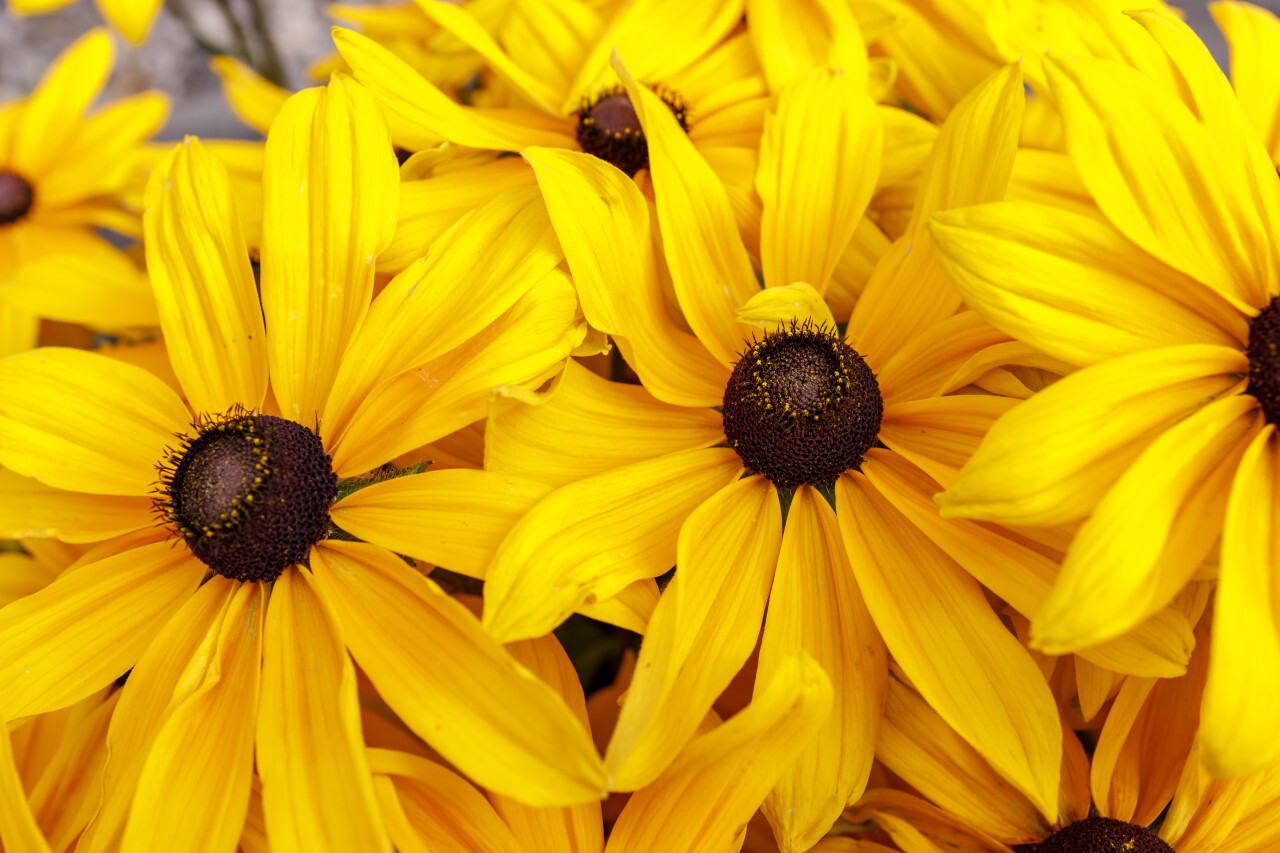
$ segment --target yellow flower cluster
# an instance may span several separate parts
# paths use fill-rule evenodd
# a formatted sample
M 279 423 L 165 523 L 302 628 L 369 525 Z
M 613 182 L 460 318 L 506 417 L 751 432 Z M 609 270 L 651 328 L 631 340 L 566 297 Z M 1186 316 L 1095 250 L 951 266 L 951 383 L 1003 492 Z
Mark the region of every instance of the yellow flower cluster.
M 5 853 L 232 852 L 705 853 L 1276 853 L 1280 834 L 1280 17 L 1236 0 L 1210 4 L 1231 48 L 1229 79 L 1175 10 L 1086 0 L 419 0 L 390 6 L 335 5 L 334 52 L 310 69 L 323 85 L 290 92 L 229 55 L 211 59 L 232 111 L 266 140 L 150 142 L 169 114 L 166 96 L 148 92 L 94 108 L 114 62 L 113 36 L 97 29 L 71 44 L 28 97 L 0 105 L 0 790 L 0 849 Z M 132 41 L 144 41 L 161 3 L 99 0 L 104 15 Z M 8 0 L 14 14 L 49 12 L 63 2 Z

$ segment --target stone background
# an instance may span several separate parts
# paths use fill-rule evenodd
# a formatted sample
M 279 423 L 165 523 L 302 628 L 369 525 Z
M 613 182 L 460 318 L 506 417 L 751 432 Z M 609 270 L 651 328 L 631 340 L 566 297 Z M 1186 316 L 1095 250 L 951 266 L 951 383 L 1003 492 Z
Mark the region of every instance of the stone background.
M 116 70 L 105 96 L 117 97 L 155 87 L 169 92 L 174 98 L 173 115 L 161 137 L 175 139 L 186 133 L 206 136 L 247 137 L 254 135 L 231 116 L 222 98 L 218 79 L 207 69 L 207 56 L 175 12 L 183 13 L 208 42 L 223 45 L 234 44 L 216 0 L 167 0 L 150 39 L 141 48 L 131 49 L 121 40 Z M 99 23 L 99 15 L 91 0 L 80 1 L 55 14 L 21 19 L 0 11 L 0 101 L 29 91 L 53 57 L 80 34 Z M 323 0 L 260 0 L 292 88 L 307 85 L 306 66 L 332 50 Z M 1219 60 L 1225 64 L 1226 46 L 1202 2 L 1184 3 L 1188 21 L 1199 31 Z M 226 0 L 242 20 L 248 20 L 248 0 Z M 1280 12 L 1280 0 L 1255 0 L 1259 5 Z

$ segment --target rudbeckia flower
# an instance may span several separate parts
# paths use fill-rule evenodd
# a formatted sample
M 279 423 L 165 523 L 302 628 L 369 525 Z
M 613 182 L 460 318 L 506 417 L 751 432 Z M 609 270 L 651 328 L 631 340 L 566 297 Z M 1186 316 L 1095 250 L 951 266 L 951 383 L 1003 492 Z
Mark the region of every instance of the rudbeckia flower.
M 545 633 L 585 601 L 678 566 L 646 632 L 636 675 L 606 757 L 614 786 L 624 791 L 649 783 L 667 766 L 754 648 L 764 619 L 759 675 L 765 682 L 787 653 L 802 648 L 822 663 L 837 688 L 836 708 L 820 742 L 793 766 L 765 806 L 783 849 L 811 846 L 865 786 L 886 688 L 886 649 L 939 713 L 1044 814 L 1055 815 L 1061 735 L 1053 700 L 1030 656 L 995 614 L 975 578 L 1020 609 L 1034 610 L 1047 594 L 1056 566 L 1035 550 L 992 527 L 943 521 L 931 500 L 1013 399 L 993 395 L 949 393 L 1031 353 L 960 307 L 960 300 L 933 259 L 924 227 L 932 211 L 1003 196 L 1016 144 L 1023 95 L 1020 74 L 1011 66 L 988 81 L 948 120 L 927 167 L 913 224 L 879 264 L 841 336 L 820 295 L 874 185 L 879 136 L 875 110 L 856 80 L 826 72 L 806 76 L 783 94 L 767 126 L 758 181 L 766 208 L 761 228 L 763 291 L 739 238 L 724 190 L 657 95 L 626 80 L 649 142 L 661 245 L 656 251 L 645 197 L 616 170 L 575 151 L 527 149 L 591 324 L 611 334 L 644 387 L 608 383 L 573 365 L 542 403 L 501 406 L 489 418 L 486 466 L 560 485 L 524 516 L 502 543 L 486 578 L 484 625 L 503 641 Z M 1128 637 L 1090 653 L 1102 661 L 1141 658 L 1170 675 L 1182 670 Z M 657 250 L 664 257 L 687 332 L 668 316 Z
M 164 0 L 95 0 L 100 13 L 108 23 L 136 46 L 146 41 Z M 16 16 L 42 15 L 60 10 L 72 4 L 75 0 L 8 0 L 7 11 Z
M 719 0 L 637 3 L 598 13 L 578 3 L 571 27 L 558 16 L 521 16 L 528 33 L 499 45 L 466 9 L 426 0 L 419 5 L 426 15 L 481 54 L 491 68 L 511 85 L 523 107 L 468 107 L 456 102 L 390 51 L 366 36 L 335 27 L 334 41 L 355 76 L 371 89 L 391 114 L 460 148 L 427 179 L 405 182 L 396 237 L 379 262 L 380 269 L 394 272 L 418 254 L 458 216 L 504 191 L 534 184 L 533 171 L 519 158 L 497 156 L 537 145 L 589 152 L 632 176 L 647 170 L 648 149 L 643 128 L 608 61 L 615 48 L 629 64 L 632 74 L 649 85 L 728 187 L 740 226 L 753 232 L 760 213 L 752 185 L 768 89 L 748 33 L 739 27 L 744 3 Z M 850 51 L 862 64 L 847 71 L 863 83 L 868 77 L 866 54 L 852 19 Z M 440 155 L 428 150 L 418 155 L 434 163 Z
M 946 515 L 1037 526 L 1081 523 L 1050 596 L 1033 616 L 1032 641 L 1050 654 L 1081 649 L 1117 636 L 1171 601 L 1193 579 L 1217 578 L 1213 651 L 1204 708 L 1202 741 L 1205 763 L 1216 775 L 1239 776 L 1280 761 L 1280 730 L 1274 715 L 1280 700 L 1280 613 L 1273 587 L 1280 569 L 1273 543 L 1278 447 L 1274 424 L 1280 421 L 1280 242 L 1280 181 L 1270 158 L 1209 53 L 1191 31 L 1168 14 L 1145 12 L 1131 14 L 1151 34 L 1151 69 L 1097 59 L 1050 57 L 1047 65 L 1073 162 L 1104 217 L 1100 219 L 1050 207 L 1010 203 L 939 215 L 932 231 L 941 255 L 969 305 L 1003 330 L 1078 369 L 1002 418 L 939 501 Z
M 487 636 L 473 615 L 397 554 L 481 560 L 521 505 L 517 480 L 466 471 L 429 472 L 366 484 L 383 463 L 482 417 L 491 386 L 542 383 L 581 337 L 573 286 L 557 268 L 562 256 L 535 191 L 507 195 L 459 226 L 448 241 L 372 299 L 374 260 L 393 230 L 399 177 L 380 110 L 362 86 L 338 80 L 290 99 L 268 138 L 260 302 L 225 169 L 193 139 L 178 147 L 155 169 L 145 198 L 148 264 L 168 349 L 183 397 L 145 369 L 79 350 L 43 348 L 0 361 L 0 464 L 28 479 L 25 512 L 5 522 L 71 541 L 105 541 L 97 557 L 0 611 L 0 719 L 12 721 L 75 703 L 130 671 L 111 722 L 101 804 L 77 849 L 232 849 L 240 835 L 256 765 L 268 835 L 276 849 L 387 850 L 361 737 L 353 658 L 387 704 L 444 757 L 480 784 L 540 806 L 598 799 L 606 778 L 589 736 L 561 699 Z
M 105 329 L 156 325 L 156 306 L 143 275 L 129 259 L 94 232 L 100 226 L 135 236 L 139 230 L 138 218 L 119 204 L 136 164 L 139 146 L 162 126 L 169 112 L 168 98 L 155 91 L 121 99 L 86 116 L 111 72 L 115 50 L 110 36 L 101 29 L 86 34 L 61 54 L 29 97 L 0 104 L 0 356 L 35 346 L 42 317 Z

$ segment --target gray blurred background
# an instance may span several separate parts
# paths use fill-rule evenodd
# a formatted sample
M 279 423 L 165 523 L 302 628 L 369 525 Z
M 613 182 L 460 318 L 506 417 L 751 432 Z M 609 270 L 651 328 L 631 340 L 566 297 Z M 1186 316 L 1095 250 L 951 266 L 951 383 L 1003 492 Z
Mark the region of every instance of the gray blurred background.
M 118 37 L 118 64 L 105 96 L 116 97 L 151 88 L 161 88 L 174 96 L 174 111 L 162 138 L 178 138 L 185 133 L 207 136 L 254 136 L 229 114 L 217 79 L 207 68 L 207 55 L 192 34 L 193 30 L 207 43 L 234 48 L 235 40 L 220 7 L 229 7 L 240 21 L 251 21 L 251 0 L 167 0 L 148 43 L 133 50 Z M 18 18 L 0 11 L 0 101 L 29 92 L 53 57 L 79 35 L 100 22 L 98 11 L 90 0 L 82 0 L 57 13 L 33 18 Z M 294 89 L 308 84 L 306 67 L 332 50 L 324 0 L 258 0 L 271 32 L 285 81 Z M 1225 63 L 1226 48 L 1202 1 L 1184 4 L 1188 22 L 1199 32 L 1221 63 Z M 1257 5 L 1280 11 L 1280 0 L 1256 0 Z

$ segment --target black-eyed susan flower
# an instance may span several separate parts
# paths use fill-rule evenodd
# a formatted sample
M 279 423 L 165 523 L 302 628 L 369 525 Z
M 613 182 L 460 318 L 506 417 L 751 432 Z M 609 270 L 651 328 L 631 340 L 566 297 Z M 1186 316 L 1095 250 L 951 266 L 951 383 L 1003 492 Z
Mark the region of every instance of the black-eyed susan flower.
M 169 354 L 183 396 L 143 368 L 83 351 L 45 347 L 0 362 L 6 394 L 0 406 L 0 461 L 26 480 L 25 534 L 47 512 L 43 533 L 71 541 L 103 541 L 96 558 L 0 611 L 0 718 L 10 721 L 73 704 L 130 670 L 110 726 L 102 802 L 77 849 L 232 848 L 244 823 L 254 766 L 261 777 L 264 823 L 274 846 L 345 850 L 387 849 L 361 738 L 353 657 L 389 707 L 454 765 L 484 786 L 540 806 L 592 800 L 604 790 L 604 773 L 588 734 L 552 689 L 532 676 L 483 632 L 477 619 L 394 552 L 486 561 L 496 527 L 522 507 L 508 485 L 479 472 L 440 471 L 389 479 L 349 493 L 385 462 L 480 418 L 492 386 L 543 382 L 581 337 L 572 285 L 558 268 L 561 254 L 536 191 L 507 195 L 457 227 L 450 239 L 371 300 L 374 260 L 393 230 L 398 177 L 385 126 L 373 98 L 356 84 L 339 80 L 293 97 L 268 138 L 260 301 L 225 168 L 194 139 L 177 148 L 157 167 L 147 190 L 147 258 Z M 469 525 L 457 524 L 459 506 L 491 505 Z
M 504 191 L 534 184 L 534 174 L 520 158 L 498 155 L 540 145 L 587 152 L 631 175 L 645 170 L 649 152 L 642 127 L 608 60 L 618 50 L 635 77 L 650 86 L 727 186 L 737 218 L 753 246 L 760 208 L 753 189 L 757 150 L 767 98 L 766 83 L 748 33 L 739 27 L 744 3 L 704 0 L 682 3 L 644 3 L 591 10 L 581 6 L 571 27 L 557 15 L 521 14 L 512 38 L 501 42 L 489 34 L 472 9 L 424 0 L 419 7 L 448 33 L 474 48 L 516 94 L 510 107 L 471 107 L 458 103 L 390 51 L 366 36 L 336 27 L 333 35 L 339 51 L 358 79 L 371 88 L 390 113 L 425 132 L 443 138 L 461 151 L 422 152 L 424 180 L 406 181 L 396 237 L 379 265 L 390 272 L 401 268 L 462 213 Z M 853 54 L 862 65 L 847 72 L 864 83 L 868 79 L 867 60 L 855 22 L 849 19 Z
M 649 783 L 670 762 L 756 645 L 762 619 L 761 680 L 797 647 L 819 659 L 837 686 L 836 708 L 819 745 L 804 753 L 765 805 L 783 849 L 807 849 L 865 786 L 886 688 L 886 647 L 938 712 L 1045 814 L 1055 815 L 1061 732 L 1052 698 L 1028 653 L 994 614 L 975 578 L 1020 609 L 1034 611 L 1047 595 L 1056 567 L 1040 553 L 989 526 L 958 526 L 939 517 L 931 498 L 952 476 L 990 423 L 1015 403 L 1003 396 L 948 393 L 1029 352 L 967 312 L 932 257 L 924 226 L 932 210 L 1002 195 L 1021 117 L 1022 83 L 1015 67 L 990 79 L 953 115 L 937 141 L 910 229 L 882 259 L 841 336 L 820 295 L 875 183 L 876 113 L 856 80 L 826 72 L 807 76 L 782 95 L 761 153 L 763 291 L 739 239 L 723 188 L 655 93 L 627 82 L 649 142 L 661 248 L 686 330 L 670 318 L 644 196 L 616 170 L 577 152 L 539 148 L 528 151 L 590 322 L 611 334 L 644 387 L 608 383 L 571 364 L 556 390 L 539 403 L 500 407 L 489 419 L 486 465 L 560 485 L 531 509 L 502 543 L 486 578 L 484 624 L 502 640 L 545 633 L 581 602 L 678 566 L 646 632 L 638 668 L 606 757 L 614 786 L 626 790 Z M 1132 637 L 1093 652 L 1102 661 L 1126 655 L 1168 675 L 1183 671 L 1189 640 L 1172 631 L 1147 649 Z
M 145 92 L 89 112 L 111 71 L 115 51 L 110 35 L 98 29 L 80 38 L 55 61 L 31 96 L 0 104 L 0 356 L 34 347 L 42 317 L 109 329 L 156 325 L 156 307 L 143 274 L 129 258 L 94 232 L 100 226 L 135 236 L 140 229 L 137 215 L 123 209 L 120 202 L 136 166 L 139 146 L 162 126 L 168 114 L 168 99 L 159 92 Z
M 1277 459 L 1279 268 L 1280 184 L 1273 163 L 1212 58 L 1191 31 L 1168 14 L 1143 12 L 1132 15 L 1149 33 L 1147 58 L 1135 66 L 1098 59 L 1049 58 L 1050 82 L 1064 121 L 1068 150 L 1102 217 L 1031 204 L 996 205 L 940 215 L 932 234 L 969 305 L 1006 332 L 1079 369 L 1003 417 L 939 501 L 945 514 L 1031 526 L 1081 522 L 1052 593 L 1032 619 L 1032 642 L 1050 653 L 1081 649 L 1116 636 L 1166 605 L 1192 580 L 1217 578 L 1215 636 L 1203 717 L 1204 762 L 1218 775 L 1239 776 L 1280 761 L 1280 731 L 1273 712 L 1280 700 L 1280 613 L 1273 592 L 1277 570 L 1272 530 Z

